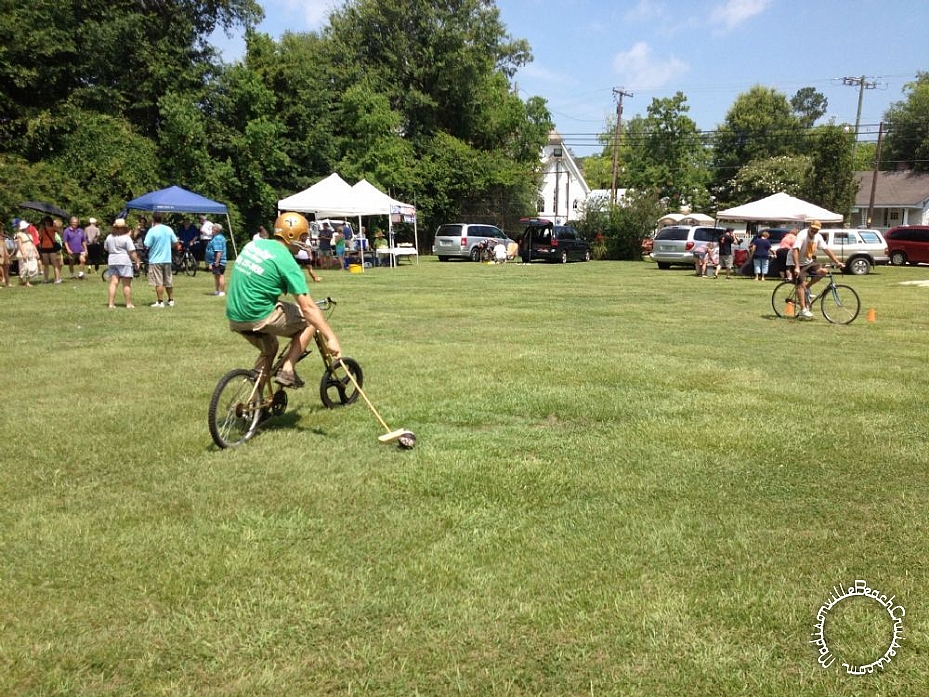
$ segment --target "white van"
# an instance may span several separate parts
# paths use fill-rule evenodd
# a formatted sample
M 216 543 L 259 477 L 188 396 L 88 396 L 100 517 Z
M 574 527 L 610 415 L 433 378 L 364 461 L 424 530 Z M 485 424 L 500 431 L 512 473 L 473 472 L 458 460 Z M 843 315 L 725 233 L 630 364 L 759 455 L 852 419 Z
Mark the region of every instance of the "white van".
M 481 249 L 477 246 L 482 242 L 501 242 L 507 247 L 512 241 L 502 231 L 494 225 L 478 224 L 456 223 L 441 225 L 436 232 L 433 247 L 433 252 L 442 263 L 453 258 L 468 259 L 475 261 L 480 261 Z

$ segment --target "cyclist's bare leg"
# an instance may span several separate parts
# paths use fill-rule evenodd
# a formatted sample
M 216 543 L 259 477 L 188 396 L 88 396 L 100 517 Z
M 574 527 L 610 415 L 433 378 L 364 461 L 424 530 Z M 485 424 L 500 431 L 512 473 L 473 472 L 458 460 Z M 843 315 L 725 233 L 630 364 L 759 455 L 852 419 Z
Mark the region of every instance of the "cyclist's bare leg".
M 284 362 L 281 367 L 281 372 L 294 372 L 296 363 L 298 362 L 315 334 L 316 329 L 311 325 L 309 325 L 298 334 L 292 337 L 285 358 Z

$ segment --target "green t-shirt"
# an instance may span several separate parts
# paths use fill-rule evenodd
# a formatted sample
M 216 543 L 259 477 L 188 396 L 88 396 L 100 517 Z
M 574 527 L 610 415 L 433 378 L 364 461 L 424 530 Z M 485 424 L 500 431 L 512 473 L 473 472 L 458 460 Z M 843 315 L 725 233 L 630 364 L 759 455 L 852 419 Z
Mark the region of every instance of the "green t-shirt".
M 233 266 L 226 301 L 226 315 L 229 320 L 237 322 L 256 322 L 264 319 L 272 312 L 281 295 L 289 293 L 296 295 L 309 293 L 305 276 L 286 246 L 274 239 L 257 239 L 248 243 L 241 251 Z

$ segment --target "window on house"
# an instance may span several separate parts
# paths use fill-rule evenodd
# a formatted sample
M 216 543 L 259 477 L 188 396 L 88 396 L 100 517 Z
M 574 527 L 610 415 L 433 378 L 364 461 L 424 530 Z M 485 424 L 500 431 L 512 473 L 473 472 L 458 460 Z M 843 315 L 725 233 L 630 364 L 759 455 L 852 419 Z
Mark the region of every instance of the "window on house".
M 538 208 L 537 208 L 539 212 L 543 212 L 545 208 L 545 205 L 544 198 L 539 197 L 537 204 Z

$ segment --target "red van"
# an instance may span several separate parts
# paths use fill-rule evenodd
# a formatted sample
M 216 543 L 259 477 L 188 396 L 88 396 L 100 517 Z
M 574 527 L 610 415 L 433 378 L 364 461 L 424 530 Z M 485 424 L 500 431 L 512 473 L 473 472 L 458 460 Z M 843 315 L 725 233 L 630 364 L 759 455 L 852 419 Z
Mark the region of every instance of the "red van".
M 929 263 L 929 225 L 914 225 L 912 226 L 900 226 L 890 229 L 884 236 L 886 241 L 890 263 L 894 265 Z

